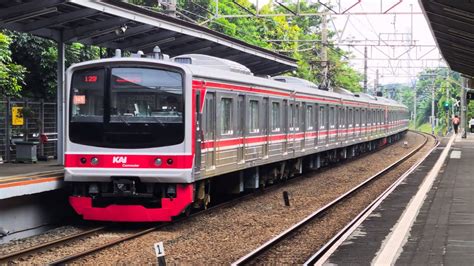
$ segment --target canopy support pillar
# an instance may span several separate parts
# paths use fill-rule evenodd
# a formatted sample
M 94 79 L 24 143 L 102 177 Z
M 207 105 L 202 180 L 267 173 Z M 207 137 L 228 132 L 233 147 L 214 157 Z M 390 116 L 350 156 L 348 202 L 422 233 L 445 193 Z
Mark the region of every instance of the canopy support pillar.
M 57 67 L 57 129 L 57 159 L 59 164 L 63 164 L 64 162 L 64 109 L 65 102 L 64 97 L 64 91 L 65 69 L 65 46 L 63 38 L 63 32 L 61 32 L 60 37 L 57 43 L 58 58 Z

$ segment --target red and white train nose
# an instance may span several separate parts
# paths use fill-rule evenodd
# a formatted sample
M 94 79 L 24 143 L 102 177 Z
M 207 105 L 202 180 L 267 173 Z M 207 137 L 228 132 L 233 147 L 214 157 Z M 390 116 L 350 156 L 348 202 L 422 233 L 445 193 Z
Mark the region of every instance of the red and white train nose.
M 161 198 L 160 208 L 147 208 L 141 205 L 121 205 L 115 204 L 104 207 L 98 207 L 93 205 L 93 197 L 77 196 L 70 196 L 69 201 L 74 210 L 86 220 L 106 221 L 125 222 L 145 222 L 168 221 L 172 221 L 172 218 L 181 214 L 193 201 L 194 184 L 178 184 L 176 187 L 175 196 L 171 198 Z

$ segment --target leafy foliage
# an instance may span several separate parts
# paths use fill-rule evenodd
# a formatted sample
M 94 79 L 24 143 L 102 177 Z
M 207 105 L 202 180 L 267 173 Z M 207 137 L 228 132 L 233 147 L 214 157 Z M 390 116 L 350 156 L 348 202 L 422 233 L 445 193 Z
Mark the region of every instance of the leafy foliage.
M 25 88 L 22 95 L 28 97 L 37 97 L 50 99 L 54 99 L 57 88 L 57 61 L 58 59 L 57 44 L 53 41 L 23 33 L 13 32 L 7 33 L 12 39 L 11 50 L 13 54 L 13 60 L 22 65 L 28 70 L 25 80 Z M 79 43 L 74 43 L 65 47 L 65 52 L 66 68 L 72 64 L 87 60 L 95 59 L 99 58 L 99 48 L 87 46 Z
M 23 66 L 14 63 L 11 57 L 12 53 L 9 47 L 12 40 L 6 35 L 0 32 L 0 89 L 2 90 L 3 94 L 13 96 L 19 94 L 21 90 L 24 83 L 24 77 L 26 70 Z
M 435 115 L 438 119 L 438 126 L 442 132 L 446 132 L 449 125 L 451 117 L 455 115 L 460 115 L 460 109 L 454 105 L 460 95 L 461 87 L 459 73 L 448 70 L 444 68 L 438 68 L 434 69 L 426 69 L 417 76 L 415 88 L 399 84 L 391 86 L 385 86 L 385 93 L 389 89 L 395 91 L 395 99 L 404 104 L 408 107 L 413 117 L 414 108 L 415 94 L 416 92 L 416 105 L 417 111 L 416 116 L 416 120 L 414 124 L 415 128 L 418 128 L 429 123 L 432 110 L 433 89 L 434 91 Z M 474 115 L 474 111 L 470 111 L 467 116 Z M 448 103 L 448 109 L 445 109 L 444 104 Z M 474 106 L 469 110 L 474 110 Z

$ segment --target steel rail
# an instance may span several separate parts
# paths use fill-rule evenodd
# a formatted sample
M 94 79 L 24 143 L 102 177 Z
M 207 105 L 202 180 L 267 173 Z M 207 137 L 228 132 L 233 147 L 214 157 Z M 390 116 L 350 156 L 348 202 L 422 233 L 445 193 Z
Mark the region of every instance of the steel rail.
M 64 244 L 71 241 L 84 238 L 97 232 L 105 229 L 107 227 L 98 227 L 96 228 L 77 233 L 70 235 L 48 242 L 40 244 L 24 249 L 15 252 L 0 256 L 0 265 L 7 264 L 11 261 L 17 258 L 29 255 L 30 254 L 54 247 L 60 245 Z
M 319 217 L 323 217 L 329 210 L 350 197 L 376 179 L 385 174 L 408 159 L 426 145 L 429 138 L 420 133 L 416 132 L 415 133 L 425 136 L 425 141 L 412 151 L 397 161 L 367 179 L 358 185 L 332 201 L 309 215 L 302 220 L 268 241 L 251 252 L 232 263 L 232 265 L 242 265 L 247 264 L 275 246 L 310 222 Z
M 357 228 L 362 221 L 366 219 L 366 218 L 394 189 L 425 160 L 429 155 L 435 149 L 439 146 L 440 142 L 435 138 L 436 140 L 435 144 L 431 150 L 427 154 L 411 167 L 391 185 L 374 200 L 363 210 L 350 222 L 334 236 L 322 247 L 308 259 L 306 261 L 303 265 L 319 265 L 328 258 L 331 252 Z M 433 136 L 431 134 L 427 134 Z
M 61 265 L 76 260 L 80 258 L 97 252 L 109 247 L 114 246 L 128 240 L 136 238 L 143 235 L 147 234 L 165 226 L 166 226 L 164 223 L 163 225 L 155 226 L 129 235 L 109 242 L 99 246 L 86 250 L 85 251 L 68 256 L 62 258 L 58 260 L 51 262 L 47 263 L 50 265 Z

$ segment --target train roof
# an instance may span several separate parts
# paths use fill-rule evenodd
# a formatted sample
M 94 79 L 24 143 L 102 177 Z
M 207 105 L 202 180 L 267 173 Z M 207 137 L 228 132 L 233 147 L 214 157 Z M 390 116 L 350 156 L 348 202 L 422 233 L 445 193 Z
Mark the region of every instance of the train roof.
M 321 96 L 350 101 L 361 102 L 367 102 L 371 104 L 376 104 L 389 105 L 406 108 L 407 107 L 395 101 L 382 97 L 377 97 L 362 93 L 348 94 L 344 94 L 317 89 L 315 84 L 305 80 L 302 80 L 315 85 L 313 86 L 308 86 L 308 84 L 296 82 L 283 82 L 275 80 L 272 78 L 257 77 L 253 76 L 251 77 L 237 73 L 230 73 L 226 71 L 215 69 L 211 71 L 206 67 L 200 67 L 188 65 L 193 75 L 200 77 L 237 83 L 262 87 L 276 88 L 284 90 L 290 93 L 301 93 Z M 288 84 L 291 84 L 291 89 L 289 88 Z
M 294 77 L 282 76 L 275 77 L 277 81 L 270 77 L 259 77 L 246 73 L 245 68 L 240 68 L 239 64 L 232 61 L 223 59 L 219 60 L 210 60 L 209 56 L 201 57 L 198 55 L 182 55 L 174 58 L 180 58 L 193 57 L 198 64 L 192 64 L 178 60 L 159 60 L 154 58 L 132 57 L 117 57 L 88 61 L 72 65 L 68 70 L 69 72 L 72 68 L 79 67 L 84 67 L 91 64 L 98 64 L 108 62 L 141 62 L 149 64 L 166 64 L 186 69 L 195 76 L 217 81 L 225 81 L 250 86 L 256 86 L 264 88 L 271 88 L 283 90 L 289 93 L 297 93 L 311 95 L 315 95 L 330 98 L 358 102 L 366 102 L 372 104 L 390 105 L 405 108 L 405 106 L 393 100 L 381 97 L 377 97 L 362 93 L 344 94 L 317 89 L 317 86 L 312 82 Z M 288 82 L 283 82 L 279 81 L 284 77 Z M 237 71 L 232 71 L 231 69 L 237 69 Z

